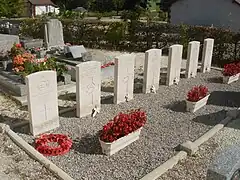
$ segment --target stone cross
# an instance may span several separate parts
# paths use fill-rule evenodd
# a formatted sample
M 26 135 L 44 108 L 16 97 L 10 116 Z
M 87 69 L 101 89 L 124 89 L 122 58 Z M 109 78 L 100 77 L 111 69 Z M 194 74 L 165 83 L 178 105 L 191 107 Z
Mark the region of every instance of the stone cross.
M 208 38 L 204 40 L 203 48 L 202 59 L 202 63 L 201 72 L 205 73 L 206 72 L 210 72 L 211 68 L 212 59 L 214 44 L 214 39 Z
M 100 62 L 92 61 L 88 61 L 90 62 L 85 62 L 77 65 L 76 68 L 76 90 L 77 110 L 77 117 L 83 117 L 88 115 L 92 115 L 93 116 L 93 111 L 95 112 L 94 115 L 95 117 L 95 113 L 100 111 L 101 83 L 101 64 Z
M 161 58 L 162 53 L 161 49 L 151 49 L 147 51 L 146 50 L 145 55 L 144 71 L 143 88 L 143 93 L 156 93 L 159 87 L 160 74 Z
M 168 86 L 175 84 L 178 84 L 180 80 L 180 74 L 181 68 L 182 56 L 183 46 L 181 45 L 172 45 L 169 50 L 168 63 L 167 79 L 166 84 Z
M 28 91 L 27 95 L 28 99 L 28 108 L 30 115 L 30 129 L 31 133 L 35 136 L 41 134 L 59 127 L 58 101 L 57 86 L 57 75 L 55 71 L 41 71 L 28 75 L 26 78 L 27 91 Z
M 187 63 L 186 68 L 186 72 L 185 77 L 188 78 L 195 78 L 197 74 L 198 64 L 199 52 L 200 46 L 200 42 L 198 41 L 193 41 L 189 43 L 188 48 Z
M 132 54 L 125 54 L 127 55 L 122 55 L 116 58 L 115 57 L 114 76 L 114 103 L 117 104 L 121 102 L 127 102 L 132 99 L 133 99 L 134 81 L 134 70 L 135 58 L 136 56 Z

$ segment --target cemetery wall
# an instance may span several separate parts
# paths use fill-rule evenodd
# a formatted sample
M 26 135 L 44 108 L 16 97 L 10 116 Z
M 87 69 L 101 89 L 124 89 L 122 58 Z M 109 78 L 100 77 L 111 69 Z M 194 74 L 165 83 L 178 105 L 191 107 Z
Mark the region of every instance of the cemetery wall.
M 207 27 L 191 26 L 181 25 L 179 26 L 170 24 L 156 23 L 150 23 L 134 22 L 130 23 L 124 22 L 103 22 L 95 20 L 73 20 L 65 19 L 60 21 L 62 21 L 65 41 L 74 44 L 82 44 L 86 47 L 91 48 L 101 48 L 115 50 L 142 52 L 152 48 L 159 48 L 163 49 L 163 54 L 168 53 L 167 50 L 173 44 L 183 44 L 183 57 L 186 59 L 188 42 L 193 41 L 193 40 L 202 42 L 206 38 L 211 38 L 215 39 L 213 57 L 213 64 L 219 66 L 223 66 L 223 65 L 240 59 L 240 33 L 234 33 L 227 30 Z M 21 35 L 36 38 L 43 38 L 44 35 L 43 30 L 43 20 L 39 19 L 27 19 L 22 21 L 21 26 Z M 202 50 L 202 44 L 200 47 L 200 53 Z

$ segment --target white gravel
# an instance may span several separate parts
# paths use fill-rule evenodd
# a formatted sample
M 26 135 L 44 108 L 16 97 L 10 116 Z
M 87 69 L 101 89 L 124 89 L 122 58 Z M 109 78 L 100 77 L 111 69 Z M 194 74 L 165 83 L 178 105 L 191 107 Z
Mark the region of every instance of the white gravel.
M 66 113 L 60 120 L 62 126 L 53 132 L 67 134 L 75 141 L 72 149 L 67 155 L 48 158 L 75 179 L 83 179 L 94 180 L 107 179 L 129 180 L 138 179 L 151 171 L 174 155 L 174 148 L 178 145 L 188 140 L 193 141 L 204 133 L 219 121 L 225 118 L 225 110 L 232 109 L 240 106 L 239 97 L 239 89 L 240 81 L 229 85 L 222 84 L 220 80 L 221 72 L 212 69 L 211 73 L 203 74 L 199 73 L 196 79 L 181 79 L 179 85 L 169 87 L 161 85 L 157 94 L 134 94 L 134 100 L 127 103 L 116 105 L 111 104 L 111 101 L 105 101 L 102 105 L 101 113 L 95 118 L 87 117 L 79 119 L 75 117 L 75 112 Z M 148 121 L 141 134 L 140 139 L 111 157 L 106 156 L 101 154 L 101 149 L 98 140 L 97 133 L 105 123 L 115 116 L 118 112 L 141 107 L 148 113 Z M 212 94 L 207 105 L 195 113 L 186 113 L 184 102 L 188 90 L 193 86 L 202 84 L 207 85 Z M 32 136 L 21 134 L 27 141 L 32 142 Z

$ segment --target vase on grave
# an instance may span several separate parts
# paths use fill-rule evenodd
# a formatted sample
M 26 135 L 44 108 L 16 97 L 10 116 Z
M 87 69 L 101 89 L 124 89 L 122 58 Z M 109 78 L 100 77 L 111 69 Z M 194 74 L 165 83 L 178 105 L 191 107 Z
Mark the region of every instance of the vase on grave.
M 240 73 L 230 76 L 223 76 L 223 83 L 226 84 L 231 84 L 233 82 L 238 81 L 239 77 L 240 77 Z
M 195 112 L 207 104 L 208 99 L 210 95 L 210 94 L 206 96 L 200 100 L 196 102 L 194 102 L 186 100 L 186 108 L 188 112 Z

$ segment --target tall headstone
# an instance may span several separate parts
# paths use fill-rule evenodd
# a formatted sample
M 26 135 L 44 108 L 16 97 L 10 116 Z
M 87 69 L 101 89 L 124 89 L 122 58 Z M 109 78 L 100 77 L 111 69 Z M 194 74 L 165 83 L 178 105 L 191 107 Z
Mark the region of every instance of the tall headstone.
M 31 133 L 35 136 L 41 134 L 59 127 L 59 119 L 58 106 L 57 83 L 57 76 L 55 71 L 41 71 L 28 75 L 26 78 L 26 82 L 28 94 L 28 108 L 30 115 L 30 129 Z
M 188 48 L 187 63 L 186 68 L 186 72 L 185 77 L 188 78 L 195 78 L 197 74 L 198 64 L 199 55 L 200 43 L 199 41 L 193 41 L 189 43 Z
M 64 46 L 63 29 L 61 21 L 60 21 L 57 19 L 50 19 L 45 25 L 45 42 L 46 48 L 57 47 L 62 47 Z
M 214 39 L 208 38 L 204 40 L 203 48 L 202 57 L 202 63 L 201 72 L 205 73 L 206 72 L 210 72 L 211 68 L 212 59 L 213 51 L 214 43 Z
M 166 85 L 171 86 L 169 85 L 178 84 L 180 80 L 180 76 L 181 66 L 182 56 L 183 46 L 181 45 L 172 45 L 169 50 L 168 65 L 167 78 Z
M 160 49 L 151 49 L 147 51 L 146 50 L 145 55 L 144 71 L 143 88 L 143 93 L 147 93 L 156 92 L 159 88 L 160 72 L 161 60 L 162 50 Z
M 239 155 L 240 150 L 240 146 L 239 144 L 235 144 L 235 145 L 229 147 L 225 149 L 223 149 L 222 153 L 221 151 L 218 155 L 213 161 L 211 165 L 209 167 L 207 173 L 207 180 L 239 180 L 240 178 L 240 153 Z
M 77 111 L 77 117 L 83 117 L 92 114 L 95 108 L 99 110 L 100 109 L 101 93 L 101 64 L 100 62 L 92 61 L 88 61 L 90 62 L 85 62 L 77 65 L 76 68 L 76 91 Z
M 122 102 L 126 102 L 132 99 L 133 99 L 134 81 L 134 69 L 135 59 L 136 55 L 132 54 L 126 54 L 115 58 L 114 77 L 114 103 L 117 104 Z

